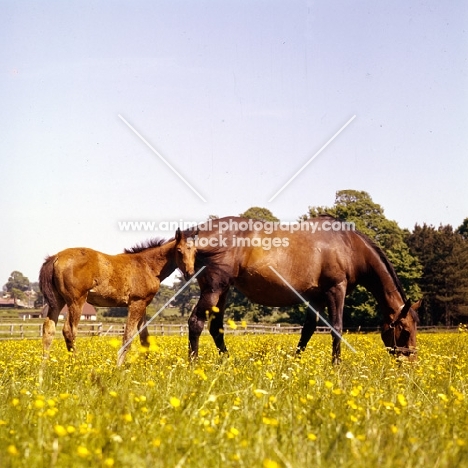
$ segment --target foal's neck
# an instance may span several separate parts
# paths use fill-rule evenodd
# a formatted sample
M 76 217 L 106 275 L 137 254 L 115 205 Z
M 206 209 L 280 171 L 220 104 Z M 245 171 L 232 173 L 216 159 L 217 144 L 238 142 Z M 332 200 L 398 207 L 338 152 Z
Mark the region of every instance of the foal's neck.
M 171 242 L 149 250 L 142 253 L 147 263 L 154 272 L 157 277 L 162 281 L 170 275 L 175 270 L 176 266 L 174 251 L 174 247 L 175 243 Z

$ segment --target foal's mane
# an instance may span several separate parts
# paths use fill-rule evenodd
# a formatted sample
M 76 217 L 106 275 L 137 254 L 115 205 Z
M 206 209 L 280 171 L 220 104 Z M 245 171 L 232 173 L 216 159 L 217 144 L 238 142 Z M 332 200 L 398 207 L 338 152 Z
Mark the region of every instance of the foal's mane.
M 166 239 L 160 238 L 154 238 L 142 242 L 132 247 L 124 249 L 124 253 L 129 254 L 133 254 L 140 253 L 148 249 L 154 248 L 156 247 L 160 247 L 166 243 Z

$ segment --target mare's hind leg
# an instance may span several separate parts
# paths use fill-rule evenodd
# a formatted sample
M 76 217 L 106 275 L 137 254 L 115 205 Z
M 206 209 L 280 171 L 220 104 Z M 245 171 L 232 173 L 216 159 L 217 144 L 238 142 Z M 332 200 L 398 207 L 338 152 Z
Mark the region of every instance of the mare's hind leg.
M 214 292 L 207 288 L 202 292 L 199 300 L 192 312 L 188 320 L 189 332 L 189 358 L 193 359 L 198 357 L 199 342 L 199 338 L 203 330 L 206 319 L 213 313 L 213 307 L 219 303 L 220 292 Z M 218 326 L 218 332 L 220 327 Z
M 222 293 L 219 298 L 216 307 L 220 310 L 211 310 L 208 318 L 209 322 L 209 331 L 211 335 L 220 354 L 228 352 L 225 345 L 224 336 L 224 330 L 223 326 L 224 320 L 224 313 L 226 305 L 226 301 L 229 290 L 228 289 Z
M 77 332 L 78 326 L 81 316 L 84 304 L 86 301 L 86 296 L 82 296 L 70 304 L 68 306 L 68 313 L 62 331 L 68 351 L 75 353 L 75 343 Z
M 308 343 L 315 331 L 316 330 L 318 317 L 316 313 L 309 307 L 307 307 L 306 312 L 306 316 L 304 324 L 301 332 L 301 336 L 299 342 L 297 346 L 296 353 L 299 354 L 305 350 Z
M 124 363 L 126 355 L 128 351 L 131 346 L 133 340 L 138 332 L 138 324 L 142 324 L 144 320 L 145 322 L 144 316 L 146 312 L 146 302 L 142 300 L 131 302 L 128 306 L 128 315 L 125 330 L 123 337 L 123 341 L 122 348 L 119 350 L 117 363 L 119 366 Z M 144 331 L 148 334 L 146 327 Z M 147 335 L 146 338 L 147 341 Z
M 49 356 L 50 348 L 55 334 L 57 321 L 61 311 L 65 304 L 65 301 L 61 297 L 57 297 L 57 307 L 53 309 L 49 306 L 49 309 L 45 320 L 42 327 L 43 331 L 42 339 L 43 349 L 43 357 L 46 358 Z

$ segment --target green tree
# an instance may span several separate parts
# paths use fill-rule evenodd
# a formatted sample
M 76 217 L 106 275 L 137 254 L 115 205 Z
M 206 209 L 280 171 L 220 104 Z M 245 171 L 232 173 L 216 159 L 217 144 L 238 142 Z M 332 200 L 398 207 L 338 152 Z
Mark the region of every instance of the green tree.
M 5 285 L 4 288 L 10 295 L 14 300 L 16 305 L 17 300 L 22 300 L 26 297 L 24 292 L 30 289 L 30 283 L 28 278 L 24 276 L 21 272 L 17 271 L 13 271 L 8 279 L 8 281 Z
M 462 224 L 463 225 L 460 225 L 456 231 L 459 234 L 466 240 L 468 240 L 468 218 L 465 218 Z
M 179 294 L 177 296 L 172 303 L 176 307 L 178 308 L 182 317 L 189 315 L 192 311 L 198 300 L 200 296 L 200 289 L 197 281 L 192 281 L 188 287 L 187 287 Z M 180 290 L 184 286 L 185 282 L 180 276 L 174 283 L 172 288 L 173 294 Z
M 403 286 L 408 296 L 415 299 L 420 297 L 421 293 L 418 281 L 422 273 L 422 268 L 416 256 L 412 255 L 406 241 L 408 231 L 401 229 L 395 221 L 390 220 L 385 217 L 383 208 L 372 200 L 371 196 L 366 191 L 347 190 L 337 191 L 334 205 L 330 207 L 309 207 L 309 212 L 300 218 L 306 220 L 322 214 L 328 214 L 345 221 L 354 222 L 356 229 L 369 237 L 381 247 L 394 267 Z M 375 326 L 380 322 L 376 301 L 368 291 L 359 285 L 352 294 L 347 297 L 345 304 L 344 326 Z
M 259 220 L 263 221 L 278 222 L 279 220 L 269 209 L 260 207 L 251 207 L 239 215 L 241 217 Z
M 452 226 L 448 225 L 437 228 L 425 224 L 422 226 L 416 225 L 413 231 L 408 237 L 408 242 L 412 251 L 419 259 L 423 267 L 423 274 L 419 283 L 424 296 L 425 312 L 422 323 L 453 325 L 461 321 L 465 322 L 468 318 L 468 241 L 462 233 L 464 224 L 454 232 Z

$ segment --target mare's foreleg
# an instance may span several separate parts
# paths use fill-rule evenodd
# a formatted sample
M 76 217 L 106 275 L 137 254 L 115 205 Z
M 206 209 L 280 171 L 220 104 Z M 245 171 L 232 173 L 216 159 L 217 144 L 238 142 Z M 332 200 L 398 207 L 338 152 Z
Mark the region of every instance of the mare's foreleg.
M 53 309 L 49 304 L 49 309 L 45 320 L 43 324 L 42 331 L 43 357 L 46 358 L 49 356 L 51 346 L 55 333 L 59 315 L 61 310 L 65 304 L 64 300 L 60 297 L 61 298 L 57 298 L 57 306 Z
M 228 352 L 225 345 L 224 336 L 224 313 L 226 305 L 226 301 L 229 289 L 228 289 L 219 296 L 217 305 L 210 311 L 208 321 L 209 319 L 209 331 L 220 354 Z
M 199 301 L 193 310 L 188 320 L 189 336 L 189 359 L 194 359 L 198 357 L 199 343 L 199 338 L 203 330 L 206 320 L 209 319 L 211 314 L 213 314 L 213 308 L 218 304 L 220 293 L 218 292 L 202 292 Z M 210 329 L 211 331 L 211 324 Z
M 77 332 L 78 326 L 81 316 L 83 307 L 86 300 L 86 296 L 83 296 L 68 305 L 68 313 L 62 331 L 68 351 L 75 353 L 75 343 Z
M 332 364 L 339 364 L 341 361 L 341 347 L 343 323 L 343 314 L 344 302 L 346 291 L 346 283 L 343 282 L 328 291 L 327 295 L 328 303 L 328 309 L 331 320 L 331 324 L 333 328 L 331 333 L 332 335 Z
M 299 354 L 305 350 L 308 343 L 315 331 L 316 330 L 318 317 L 316 313 L 309 307 L 307 307 L 306 312 L 306 316 L 304 324 L 301 332 L 301 336 L 299 342 L 297 346 L 296 353 Z

